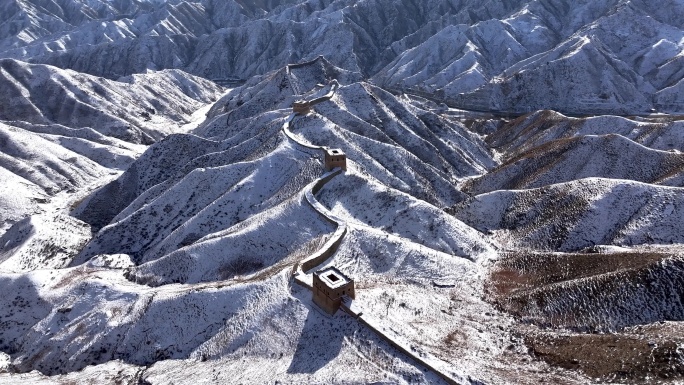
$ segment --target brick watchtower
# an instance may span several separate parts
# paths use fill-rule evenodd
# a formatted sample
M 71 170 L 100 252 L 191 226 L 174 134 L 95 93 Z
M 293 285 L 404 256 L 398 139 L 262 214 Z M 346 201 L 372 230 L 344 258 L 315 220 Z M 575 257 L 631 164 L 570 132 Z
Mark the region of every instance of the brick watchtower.
M 343 295 L 355 299 L 355 294 L 354 281 L 334 267 L 328 267 L 313 274 L 313 301 L 327 313 L 333 316 L 339 308 L 341 304 Z
M 330 149 L 326 148 L 325 150 L 324 163 L 326 171 L 330 171 L 337 167 L 341 168 L 346 171 L 346 154 L 340 149 Z
M 310 111 L 311 105 L 308 101 L 304 100 L 297 100 L 299 101 L 295 101 L 292 105 L 293 112 L 301 115 L 305 115 L 309 113 Z

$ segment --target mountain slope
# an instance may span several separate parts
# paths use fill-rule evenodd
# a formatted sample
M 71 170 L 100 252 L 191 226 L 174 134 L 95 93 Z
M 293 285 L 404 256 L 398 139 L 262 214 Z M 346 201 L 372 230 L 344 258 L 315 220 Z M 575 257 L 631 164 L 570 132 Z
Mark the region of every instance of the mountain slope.
M 437 382 L 432 373 L 414 369 L 411 359 L 397 353 L 354 319 L 343 316 L 325 319 L 331 322 L 322 332 L 334 348 L 322 358 L 311 349 L 311 341 L 325 340 L 310 329 L 324 320 L 310 305 L 310 292 L 291 286 L 294 269 L 327 241 L 340 223 L 323 215 L 338 215 L 350 225 L 332 262 L 357 278 L 368 314 L 384 314 L 402 298 L 390 323 L 415 344 L 423 333 L 431 335 L 430 355 L 442 351 L 453 328 L 442 308 L 452 306 L 452 288 L 458 287 L 459 293 L 474 293 L 482 276 L 478 262 L 494 258 L 496 246 L 478 232 L 440 210 L 466 197 L 451 184 L 458 178 L 474 175 L 496 164 L 481 138 L 457 123 L 417 107 L 320 60 L 273 72 L 230 92 L 215 105 L 195 134 L 172 134 L 150 146 L 122 175 L 79 203 L 73 213 L 99 230 L 67 268 L 0 275 L 8 287 L 21 291 L 31 317 L 9 317 L 17 323 L 0 325 L 5 350 L 12 351 L 13 370 L 23 372 L 38 369 L 48 374 L 72 372 L 87 365 L 122 360 L 122 365 L 152 365 L 173 359 L 188 364 L 193 360 L 235 367 L 247 356 L 274 364 L 275 370 L 251 377 L 253 382 L 276 375 L 293 380 L 332 379 L 338 372 L 327 368 L 329 362 L 348 364 L 367 341 L 373 341 L 375 353 L 360 360 L 381 368 L 390 361 L 396 363 L 365 376 Z M 341 146 L 349 155 L 346 172 L 335 176 L 313 199 L 308 196 L 312 181 L 324 174 L 319 144 Z M 489 347 L 491 357 L 502 355 L 501 328 L 482 336 L 472 320 L 466 329 L 476 345 Z M 296 117 L 287 106 L 293 99 L 321 97 L 315 113 Z M 466 313 L 484 314 L 492 307 L 478 299 L 458 311 L 459 317 Z M 385 292 L 371 286 L 385 278 L 398 286 Z M 475 368 L 477 360 L 466 345 L 457 349 Z M 33 221 L 16 228 L 16 234 L 40 225 Z M 416 327 L 422 311 L 434 322 Z M 320 199 L 334 214 L 328 214 L 310 200 Z M 502 367 L 496 365 L 487 375 L 500 379 Z M 167 319 L 151 334 L 149 328 L 160 317 Z M 24 312 L 23 300 L 5 307 Z M 346 86 L 330 81 L 338 73 Z M 37 288 L 34 284 L 48 280 L 52 283 Z M 431 292 L 431 302 L 419 303 Z M 164 316 L 181 312 L 181 317 Z
M 334 67 L 322 57 L 302 66 L 276 71 L 233 90 L 213 107 L 208 123 L 198 129 L 197 133 L 206 137 L 219 138 L 249 127 L 254 120 L 260 123 L 266 111 L 289 108 L 292 102 L 300 97 L 308 97 L 328 89 L 319 87 L 335 78 L 341 84 L 330 101 L 313 106 L 316 113 L 295 119 L 291 125 L 292 132 L 312 144 L 340 148 L 361 167 L 385 184 L 440 206 L 448 206 L 463 198 L 453 185 L 452 179 L 474 175 L 490 168 L 496 164 L 490 151 L 486 149 L 481 138 L 470 132 L 460 123 L 445 119 L 430 111 L 415 107 L 405 100 L 399 99 L 379 88 L 363 82 L 358 82 L 359 76 Z
M 680 304 L 684 144 L 681 89 L 684 82 L 684 5 L 681 0 L 512 0 L 10 0 L 0 3 L 0 86 L 6 93 L 0 105 L 0 287 L 0 383 L 444 383 L 442 375 L 464 384 L 677 381 L 684 371 L 680 355 L 683 308 Z M 355 296 L 330 318 L 312 300 L 313 273 L 332 266 L 354 280 Z M 324 151 L 335 148 L 347 154 L 344 170 L 325 167 Z M 543 108 L 553 108 L 582 118 L 566 116 Z
M 649 149 L 619 135 L 611 134 L 603 136 L 581 136 L 553 141 L 532 149 L 509 160 L 496 169 L 477 179 L 469 180 L 464 188 L 470 193 L 476 195 L 497 190 L 509 190 L 526 189 L 591 177 L 623 179 L 669 186 L 683 187 L 684 183 L 682 179 L 684 160 L 683 154 Z
M 185 130 L 184 124 L 196 119 L 195 110 L 218 98 L 222 89 L 212 83 L 175 70 L 158 73 L 135 75 L 120 81 L 112 81 L 44 65 L 29 64 L 4 58 L 0 63 L 0 82 L 8 96 L 0 101 L 0 173 L 5 176 L 0 194 L 0 237 L 5 240 L 0 248 L 0 264 L 6 271 L 21 271 L 42 268 L 61 268 L 69 263 L 91 236 L 89 225 L 68 216 L 71 204 L 85 197 L 89 190 L 107 181 L 129 167 L 145 149 L 145 145 L 171 132 Z
M 647 112 L 652 106 L 651 99 L 656 90 L 630 67 L 618 58 L 598 39 L 591 36 L 580 36 L 571 39 L 546 52 L 537 55 L 508 68 L 503 77 L 496 79 L 472 92 L 455 97 L 455 103 L 460 106 L 483 110 L 528 111 L 546 108 L 569 112 L 580 113 L 628 114 L 637 112 L 642 113 Z M 537 91 L 545 89 L 543 94 Z
M 468 25 L 447 25 L 416 47 L 399 53 L 398 57 L 375 75 L 377 82 L 391 88 L 426 92 L 462 108 L 484 110 L 500 110 L 522 112 L 545 108 L 574 113 L 621 113 L 647 112 L 651 108 L 681 111 L 671 90 L 682 78 L 682 28 L 672 20 L 673 15 L 682 16 L 682 7 L 675 1 L 669 1 L 663 7 L 671 10 L 672 15 L 665 17 L 661 8 L 639 1 L 562 2 L 553 3 L 529 2 L 500 20 L 488 20 Z
M 0 60 L 0 84 L 8 93 L 9 98 L 0 106 L 0 120 L 20 120 L 35 124 L 59 124 L 75 128 L 93 127 L 103 135 L 117 138 L 128 142 L 149 144 L 171 132 L 170 127 L 178 126 L 178 121 L 187 120 L 192 113 L 204 103 L 208 103 L 219 95 L 220 88 L 212 83 L 177 71 L 168 71 L 146 75 L 136 75 L 116 81 L 111 81 L 49 66 L 29 64 L 9 59 Z
M 682 305 L 671 299 L 677 296 L 681 278 L 682 261 L 680 254 L 671 250 L 645 247 L 640 249 L 598 254 L 555 254 L 535 253 L 524 256 L 512 256 L 500 262 L 493 271 L 494 279 L 500 285 L 501 293 L 507 297 L 500 302 L 510 311 L 534 323 L 578 330 L 590 330 L 619 331 L 629 327 L 667 321 L 681 321 L 684 316 Z M 506 279 L 506 274 L 519 274 L 518 284 Z
M 513 191 L 505 190 L 478 195 L 449 209 L 457 218 L 482 232 L 493 232 L 493 237 L 506 247 L 542 250 L 573 251 L 595 245 L 608 245 L 629 246 L 653 243 L 658 244 L 683 243 L 684 239 L 677 229 L 677 224 L 683 214 L 680 209 L 682 196 L 680 188 L 664 187 L 622 180 L 589 178 L 528 190 Z
M 665 118 L 661 120 L 649 121 L 643 121 L 607 115 L 587 118 L 572 118 L 553 111 L 539 111 L 511 121 L 504 124 L 486 139 L 488 144 L 502 153 L 507 158 L 515 157 L 553 140 L 564 139 L 586 135 L 604 135 L 617 134 L 649 148 L 665 151 L 684 151 L 684 138 L 680 135 L 684 122 Z
M 77 217 L 101 230 L 73 263 L 80 264 L 99 254 L 127 253 L 137 262 L 157 266 L 156 260 L 187 260 L 187 253 L 234 243 L 235 250 L 250 250 L 252 231 L 230 235 L 250 222 L 276 227 L 272 232 L 275 237 L 283 208 L 277 208 L 296 198 L 298 193 L 318 176 L 322 169 L 319 151 L 305 148 L 287 138 L 280 129 L 284 123 L 282 105 L 293 99 L 293 88 L 302 89 L 313 88 L 309 96 L 321 91 L 316 84 L 326 81 L 326 77 L 341 71 L 330 67 L 323 58 L 266 76 L 260 82 L 233 90 L 214 106 L 206 123 L 195 131 L 221 140 L 209 140 L 190 135 L 172 135 L 150 147 L 121 177 L 101 189 L 82 203 L 74 212 Z M 348 155 L 349 167 L 382 183 L 442 208 L 465 198 L 451 183 L 454 177 L 471 175 L 494 164 L 490 154 L 485 150 L 480 139 L 461 126 L 441 119 L 430 112 L 418 110 L 383 91 L 363 83 L 355 83 L 335 89 L 331 100 L 315 105 L 320 114 L 294 118 L 288 126 L 293 134 L 314 145 L 340 146 Z M 294 248 L 321 235 L 312 230 L 301 234 L 302 239 L 290 241 Z M 280 244 L 270 246 L 269 253 L 280 258 L 289 252 Z M 468 257 L 456 244 L 452 243 L 445 251 Z M 217 279 L 210 272 L 200 273 L 202 281 Z M 254 95 L 247 103 L 234 103 L 245 94 Z M 462 228 L 469 238 L 478 238 L 468 228 Z M 261 261 L 261 266 L 271 266 L 275 260 Z M 167 277 L 167 273 L 158 273 L 167 280 L 188 279 Z M 293 223 L 299 221 L 294 214 L 289 214 Z M 155 271 L 156 267 L 145 267 L 145 271 Z M 162 262 L 170 267 L 178 264 Z
M 24 0 L 7 4 L 5 27 L 0 30 L 0 56 L 54 65 L 113 79 L 147 70 L 180 69 L 211 79 L 245 79 L 324 54 L 334 65 L 372 77 L 379 84 L 394 89 L 407 88 L 432 93 L 457 105 L 473 109 L 527 111 L 540 108 L 552 108 L 568 112 L 629 112 L 625 106 L 644 112 L 654 108 L 676 111 L 681 107 L 670 89 L 682 79 L 682 26 L 676 20 L 684 12 L 676 0 L 669 0 L 660 8 L 640 0 L 626 1 L 610 0 L 549 3 L 538 1 L 495 2 L 434 0 L 420 1 L 377 0 L 358 2 L 343 0 L 298 0 L 259 2 L 195 0 L 150 3 L 134 1 L 115 3 L 93 1 L 85 5 L 76 0 Z M 551 97 L 539 98 L 538 87 L 552 89 Z M 671 9 L 670 14 L 663 14 L 663 8 Z

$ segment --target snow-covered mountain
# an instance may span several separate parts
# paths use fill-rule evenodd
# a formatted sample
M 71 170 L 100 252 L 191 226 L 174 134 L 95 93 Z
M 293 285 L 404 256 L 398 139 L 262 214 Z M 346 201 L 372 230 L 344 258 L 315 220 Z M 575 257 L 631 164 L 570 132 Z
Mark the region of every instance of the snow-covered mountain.
M 311 308 L 308 290 L 292 287 L 290 275 L 301 259 L 316 250 L 331 237 L 336 228 L 311 205 L 305 193 L 323 172 L 319 150 L 314 145 L 325 140 L 349 154 L 348 169 L 317 198 L 335 217 L 344 218 L 348 231 L 331 262 L 355 277 L 369 312 L 388 311 L 386 300 L 399 301 L 395 322 L 413 341 L 428 332 L 433 343 L 446 349 L 450 315 L 436 310 L 452 301 L 450 287 L 473 293 L 480 284 L 478 261 L 491 259 L 497 245 L 440 209 L 466 198 L 454 187 L 455 178 L 479 174 L 495 164 L 480 137 L 469 132 L 463 125 L 418 108 L 319 59 L 304 65 L 279 70 L 229 93 L 212 107 L 205 122 L 192 134 L 173 134 L 149 147 L 122 175 L 76 205 L 73 214 L 100 230 L 66 269 L 58 269 L 54 284 L 21 302 L 4 304 L 20 314 L 27 305 L 39 324 L 16 317 L 17 325 L 3 330 L 14 371 L 25 372 L 36 368 L 49 375 L 65 374 L 92 364 L 121 360 L 119 368 L 131 365 L 147 366 L 173 358 L 191 366 L 207 360 L 223 367 L 239 367 L 246 356 L 255 362 L 276 359 L 273 372 L 258 372 L 248 378 L 252 383 L 281 376 L 296 382 L 329 382 L 340 373 L 327 367 L 332 362 L 349 368 L 350 362 L 394 362 L 389 369 L 362 372 L 363 378 L 392 378 L 437 381 L 434 375 L 415 368 L 412 360 L 350 319 L 324 317 Z M 303 90 L 304 98 L 332 92 L 331 99 L 315 106 L 316 115 L 289 117 L 290 109 L 283 109 L 299 94 L 293 90 Z M 21 292 L 50 273 L 49 269 L 6 276 L 8 285 Z M 439 328 L 417 325 L 406 330 L 403 319 L 420 320 L 427 313 Z M 309 343 L 324 339 L 337 348 L 321 356 Z M 479 300 L 457 312 L 483 313 L 492 306 Z M 474 366 L 480 358 L 465 346 L 455 350 Z M 369 342 L 376 345 L 370 358 L 354 356 Z M 503 349 L 488 336 L 479 342 L 492 347 L 495 356 Z M 396 288 L 373 289 L 374 285 L 385 280 L 402 284 Z M 158 319 L 168 312 L 185 314 L 160 324 Z M 435 302 L 419 304 L 411 299 L 428 296 Z M 341 86 L 325 86 L 332 76 L 339 79 Z M 475 320 L 466 329 L 477 337 Z M 500 367 L 491 369 L 491 376 L 500 376 Z M 76 297 L 82 289 L 91 294 Z
M 678 151 L 664 151 L 651 149 L 616 134 L 610 134 L 601 136 L 587 135 L 552 141 L 518 155 L 480 178 L 468 181 L 462 188 L 476 195 L 497 190 L 527 189 L 592 177 L 630 180 L 669 186 L 683 187 L 684 155 Z
M 643 1 L 615 1 L 597 1 L 528 2 L 500 20 L 486 20 L 470 25 L 448 25 L 421 44 L 403 52 L 375 76 L 377 81 L 388 87 L 433 93 L 461 108 L 525 112 L 546 108 L 575 113 L 610 113 L 629 114 L 646 112 L 653 108 L 669 111 L 682 111 L 677 91 L 681 86 L 683 53 L 681 20 L 684 12 L 681 2 L 671 1 L 661 4 Z
M 546 108 L 569 112 L 629 113 L 646 112 L 652 108 L 674 111 L 681 110 L 682 65 L 682 23 L 684 8 L 678 0 L 657 4 L 640 0 L 563 1 L 555 3 L 517 0 L 505 2 L 464 0 L 458 1 L 439 0 L 421 1 L 375 0 L 276 1 L 260 2 L 197 0 L 157 2 L 125 1 L 117 2 L 65 0 L 16 0 L 5 4 L 0 32 L 0 56 L 48 64 L 114 79 L 146 70 L 176 68 L 211 79 L 245 79 L 324 54 L 334 65 L 364 74 L 385 87 L 431 93 L 461 107 L 486 110 L 528 111 Z
M 681 188 L 663 187 L 624 180 L 589 178 L 527 190 L 502 190 L 476 196 L 456 206 L 451 210 L 457 218 L 483 232 L 493 232 L 495 238 L 507 247 L 525 249 L 573 251 L 596 245 L 611 245 L 629 246 L 655 243 L 660 244 L 683 243 L 684 239 L 676 224 L 681 219 L 680 202 L 684 197 Z
M 2 59 L 0 63 L 0 84 L 7 93 L 7 97 L 0 105 L 0 119 L 7 121 L 20 121 L 37 125 L 57 124 L 77 129 L 90 128 L 107 137 L 111 137 L 135 144 L 149 144 L 171 133 L 194 113 L 200 106 L 216 99 L 222 89 L 211 82 L 174 70 L 163 71 L 150 74 L 138 74 L 112 81 L 44 65 L 33 65 L 9 59 Z
M 141 74 L 113 81 L 44 65 L 35 65 L 4 58 L 0 63 L 0 83 L 7 97 L 0 99 L 0 173 L 4 176 L 0 190 L 0 232 L 7 230 L 0 248 L 0 263 L 11 270 L 43 266 L 60 267 L 66 265 L 90 237 L 89 226 L 68 216 L 62 210 L 67 202 L 77 200 L 80 194 L 127 169 L 149 144 L 175 131 L 184 130 L 183 125 L 191 121 L 196 110 L 220 96 L 222 89 L 214 84 L 176 70 L 164 71 L 152 74 Z M 36 264 L 35 253 L 47 253 L 50 257 L 44 256 L 45 265 Z M 48 231 L 44 224 L 52 222 L 55 227 Z
M 221 140 L 207 140 L 193 135 L 173 135 L 154 145 L 120 177 L 89 198 L 75 212 L 77 217 L 99 228 L 104 226 L 74 263 L 79 264 L 98 254 L 127 253 L 143 265 L 142 269 L 176 282 L 214 281 L 219 279 L 216 261 L 231 267 L 247 255 L 253 255 L 242 274 L 270 266 L 308 242 L 333 230 L 302 202 L 301 191 L 319 175 L 322 165 L 317 151 L 304 148 L 289 140 L 282 130 L 286 111 L 279 110 L 292 96 L 292 88 L 302 89 L 326 81 L 325 59 L 319 59 L 304 67 L 269 74 L 258 84 L 235 89 L 214 105 L 207 123 L 197 131 Z M 392 193 L 382 200 L 420 199 L 436 206 L 428 216 L 440 214 L 439 208 L 452 205 L 466 197 L 455 188 L 453 177 L 476 174 L 495 164 L 482 141 L 459 124 L 451 123 L 428 111 L 418 110 L 386 92 L 362 82 L 340 86 L 331 100 L 315 107 L 319 114 L 295 118 L 289 126 L 292 133 L 308 143 L 340 148 L 346 153 L 351 164 L 346 180 L 356 173 L 367 183 L 378 186 L 362 192 L 371 199 L 384 184 Z M 477 233 L 456 222 L 448 234 L 436 235 L 447 230 L 435 227 L 424 235 L 408 237 L 419 243 L 423 237 L 435 238 L 435 250 L 472 259 L 468 243 L 479 244 Z M 183 268 L 198 252 L 212 257 Z M 229 107 L 244 94 L 254 95 L 234 110 Z M 282 223 L 296 224 L 300 231 L 296 236 L 282 227 Z M 467 244 L 450 240 L 462 232 Z M 418 231 L 397 229 L 399 236 Z M 270 234 L 268 243 L 261 239 L 263 233 Z M 235 273 L 227 267 L 226 278 Z M 484 252 L 488 247 L 480 243 L 479 249 Z M 289 86 L 280 88 L 285 78 Z M 401 203 L 409 208 L 417 203 Z M 233 251 L 225 253 L 228 243 Z M 255 111 L 256 107 L 267 111 L 262 113 Z M 454 219 L 442 218 L 449 224 Z
M 12 0 L 0 4 L 0 101 L 0 288 L 0 384 L 31 383 L 455 383 L 462 384 L 627 382 L 682 378 L 680 281 L 684 186 L 683 103 L 684 4 L 679 0 L 651 3 L 641 0 L 558 1 L 394 0 Z M 312 272 L 331 265 L 354 280 L 356 297 L 332 318 L 311 301 Z M 339 149 L 346 155 L 346 169 L 325 170 L 324 151 Z

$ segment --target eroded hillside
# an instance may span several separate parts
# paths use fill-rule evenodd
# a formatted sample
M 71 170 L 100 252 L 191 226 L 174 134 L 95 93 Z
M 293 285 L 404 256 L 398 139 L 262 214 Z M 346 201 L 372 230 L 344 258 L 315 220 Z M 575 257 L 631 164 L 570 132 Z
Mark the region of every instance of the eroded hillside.
M 422 383 L 495 384 L 682 381 L 681 300 L 684 139 L 681 114 L 682 4 L 674 0 L 655 5 L 640 0 L 559 2 L 344 0 L 304 1 L 124 1 L 16 0 L 0 5 L 0 81 L 6 93 L 0 105 L 0 275 L 0 383 Z M 330 316 L 312 301 L 313 273 L 331 266 L 355 282 L 355 299 L 345 298 L 335 316 Z M 324 160 L 335 153 L 335 167 Z

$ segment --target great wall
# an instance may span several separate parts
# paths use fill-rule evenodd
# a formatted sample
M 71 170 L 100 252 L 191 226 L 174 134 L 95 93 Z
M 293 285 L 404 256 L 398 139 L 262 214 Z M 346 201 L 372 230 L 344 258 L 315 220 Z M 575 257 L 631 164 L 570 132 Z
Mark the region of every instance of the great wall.
M 298 263 L 293 270 L 295 281 L 306 288 L 313 289 L 306 273 L 321 264 L 335 253 L 347 231 L 347 226 L 345 221 L 331 213 L 319 202 L 315 199 L 315 195 L 332 179 L 343 172 L 342 168 L 337 168 L 326 173 L 305 188 L 305 196 L 308 204 L 325 220 L 338 227 L 332 237 L 323 245 L 321 249 Z M 325 153 L 327 147 L 312 145 L 297 138 L 290 130 L 293 120 L 300 114 L 294 111 L 286 120 L 283 125 L 282 130 L 286 137 L 297 145 L 309 150 L 316 150 Z M 300 102 L 300 104 L 306 103 L 309 108 L 319 103 L 330 100 L 338 89 L 339 83 L 336 81 L 331 82 L 331 89 L 327 94 L 310 101 Z
M 358 302 L 348 296 L 343 296 L 340 309 L 374 332 L 392 346 L 406 355 L 450 384 L 471 384 L 473 380 L 451 370 L 445 362 L 422 350 L 395 330 L 383 323 L 382 319 L 366 312 Z M 347 225 L 344 220 L 336 216 L 315 199 L 315 195 L 333 178 L 343 173 L 343 168 L 336 168 L 323 174 L 320 178 L 305 187 L 305 196 L 308 203 L 320 216 L 330 223 L 338 227 L 330 239 L 317 251 L 295 265 L 293 269 L 292 277 L 295 282 L 313 292 L 313 271 L 336 253 L 347 232 Z M 325 153 L 329 148 L 322 146 L 315 146 L 300 139 L 290 131 L 296 117 L 310 112 L 315 105 L 329 100 L 333 98 L 340 84 L 334 79 L 329 83 L 331 90 L 324 95 L 310 100 L 298 100 L 293 103 L 293 113 L 289 115 L 282 127 L 283 134 L 295 144 L 309 150 L 316 150 Z M 302 63 L 297 65 L 290 65 L 286 67 L 287 76 L 296 94 L 300 94 L 296 82 L 290 81 L 290 68 L 301 67 L 309 63 Z

